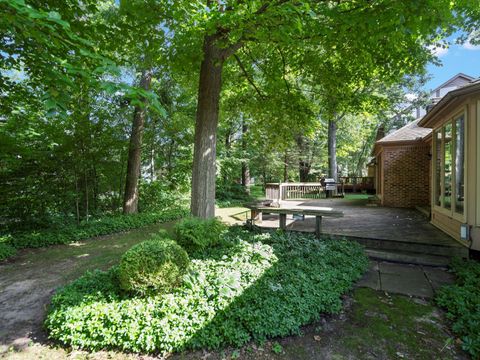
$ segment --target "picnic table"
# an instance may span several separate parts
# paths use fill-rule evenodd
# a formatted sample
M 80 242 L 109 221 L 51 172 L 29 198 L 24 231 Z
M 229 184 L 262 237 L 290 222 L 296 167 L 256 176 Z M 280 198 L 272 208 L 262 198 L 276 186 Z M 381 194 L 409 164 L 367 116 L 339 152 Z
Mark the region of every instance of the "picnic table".
M 328 207 L 297 206 L 293 207 L 281 207 L 277 208 L 273 207 L 257 206 L 249 206 L 251 213 L 251 222 L 253 226 L 257 222 L 262 222 L 262 213 L 279 214 L 279 228 L 285 230 L 286 228 L 286 219 L 289 214 L 311 215 L 316 217 L 315 233 L 317 237 L 321 237 L 322 223 L 322 217 L 333 217 L 337 218 L 345 216 L 344 215 L 343 211 L 336 210 L 332 208 Z

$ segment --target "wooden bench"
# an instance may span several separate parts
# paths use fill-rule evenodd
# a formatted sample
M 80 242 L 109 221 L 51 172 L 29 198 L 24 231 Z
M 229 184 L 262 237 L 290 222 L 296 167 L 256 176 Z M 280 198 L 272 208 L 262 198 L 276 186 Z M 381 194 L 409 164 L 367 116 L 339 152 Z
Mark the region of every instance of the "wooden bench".
M 321 237 L 322 223 L 322 217 L 333 217 L 337 218 L 345 216 L 343 212 L 327 207 L 316 207 L 302 206 L 287 208 L 262 207 L 260 206 L 250 206 L 251 214 L 251 225 L 255 224 L 255 221 L 262 222 L 262 213 L 279 214 L 279 228 L 285 230 L 286 228 L 286 216 L 289 214 L 311 215 L 316 217 L 315 233 L 317 237 Z

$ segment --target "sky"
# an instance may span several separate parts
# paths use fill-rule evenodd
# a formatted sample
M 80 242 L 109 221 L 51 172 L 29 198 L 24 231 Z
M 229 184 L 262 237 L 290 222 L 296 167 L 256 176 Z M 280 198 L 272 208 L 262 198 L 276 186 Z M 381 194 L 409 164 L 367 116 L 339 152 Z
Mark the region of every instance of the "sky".
M 460 72 L 476 78 L 480 77 L 480 46 L 475 46 L 467 42 L 462 45 L 452 45 L 447 49 L 439 49 L 435 50 L 436 55 L 437 55 L 442 63 L 440 67 L 431 64 L 427 68 L 428 72 L 431 74 L 432 78 L 426 85 L 426 90 L 432 90 Z

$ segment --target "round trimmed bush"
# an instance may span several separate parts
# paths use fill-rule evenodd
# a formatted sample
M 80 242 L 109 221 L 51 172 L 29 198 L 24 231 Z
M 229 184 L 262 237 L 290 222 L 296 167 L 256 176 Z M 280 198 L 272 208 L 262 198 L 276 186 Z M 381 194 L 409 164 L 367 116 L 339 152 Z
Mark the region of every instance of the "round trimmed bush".
M 155 292 L 168 292 L 180 284 L 189 264 L 189 257 L 185 250 L 174 241 L 160 237 L 155 237 L 151 239 L 135 245 L 122 256 L 118 270 L 118 276 L 120 287 L 124 290 L 136 293 L 143 295 Z

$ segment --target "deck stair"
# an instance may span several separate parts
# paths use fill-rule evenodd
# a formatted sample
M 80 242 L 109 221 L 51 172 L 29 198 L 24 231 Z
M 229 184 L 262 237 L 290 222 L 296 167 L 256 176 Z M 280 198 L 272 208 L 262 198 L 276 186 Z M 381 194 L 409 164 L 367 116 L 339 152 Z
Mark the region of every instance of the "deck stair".
M 366 238 L 350 236 L 335 236 L 339 238 L 345 238 L 351 241 L 355 241 L 365 246 L 367 254 L 372 258 L 379 260 L 393 261 L 405 263 L 410 263 L 423 265 L 440 266 L 448 265 L 454 257 L 468 258 L 469 254 L 468 249 L 460 245 L 443 245 L 424 242 L 419 242 L 413 243 L 409 241 L 401 241 L 395 240 Z

